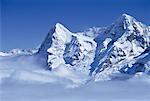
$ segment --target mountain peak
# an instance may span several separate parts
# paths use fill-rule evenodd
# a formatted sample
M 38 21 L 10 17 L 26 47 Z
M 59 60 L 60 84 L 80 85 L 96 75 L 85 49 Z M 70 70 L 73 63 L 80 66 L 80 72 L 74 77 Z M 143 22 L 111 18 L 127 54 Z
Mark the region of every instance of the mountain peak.
M 130 15 L 126 14 L 122 14 L 115 22 L 114 24 L 113 22 L 113 26 L 117 27 L 116 28 L 117 30 L 119 26 L 122 26 L 123 29 L 118 29 L 121 30 L 126 29 L 130 30 L 134 30 L 133 25 L 135 25 L 139 26 L 139 23 L 141 26 L 141 23 L 135 19 L 135 18 Z
M 64 25 L 58 22 L 58 23 L 55 24 L 56 27 L 64 27 Z
M 47 49 L 51 47 L 52 44 L 55 39 L 58 41 L 59 39 L 59 43 L 63 42 L 64 43 L 68 42 L 69 40 L 70 42 L 71 32 L 65 27 L 63 27 L 65 26 L 60 23 L 56 23 L 55 25 L 49 32 L 41 45 L 39 49 L 39 53 L 45 54 L 47 57 Z M 61 39 L 61 42 L 60 41 Z
M 64 25 L 60 23 L 56 23 L 55 27 L 55 31 L 59 33 L 62 32 L 70 32 Z
M 131 21 L 135 18 L 129 15 L 124 13 L 125 14 L 123 14 L 117 19 L 117 23 L 127 22 L 131 23 L 129 22 L 133 22 Z
M 129 19 L 134 18 L 130 15 L 125 13 L 121 15 L 123 17 L 127 19 Z
M 55 26 L 55 28 L 60 28 L 65 29 L 64 25 L 60 23 L 56 23 Z

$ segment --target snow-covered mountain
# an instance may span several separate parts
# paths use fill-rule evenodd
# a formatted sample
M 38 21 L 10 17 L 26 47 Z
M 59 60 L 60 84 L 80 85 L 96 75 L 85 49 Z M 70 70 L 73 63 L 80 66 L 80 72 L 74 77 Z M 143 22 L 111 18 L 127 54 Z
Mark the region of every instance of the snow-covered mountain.
M 123 14 L 116 22 L 109 27 L 103 32 L 101 33 L 94 39 L 97 43 L 97 47 L 94 61 L 91 65 L 90 73 L 96 75 L 96 79 L 97 78 L 111 79 L 109 75 L 111 75 L 114 73 L 120 73 L 135 74 L 138 72 L 143 72 L 147 71 L 144 69 L 149 69 L 150 67 L 149 63 L 150 59 L 150 58 L 147 58 L 146 63 L 141 63 L 142 65 L 133 68 L 133 65 L 136 64 L 137 60 L 138 57 L 142 55 L 144 58 L 145 56 L 145 50 L 148 56 L 149 55 L 150 37 L 150 28 L 145 25 L 139 22 L 134 18 L 126 14 Z M 124 67 L 124 71 L 123 73 L 123 69 Z M 148 66 L 145 65 L 147 64 Z
M 9 56 L 22 55 L 31 55 L 37 52 L 39 50 L 37 49 L 26 49 L 28 50 L 22 49 L 12 49 L 11 51 L 7 52 L 0 52 L 0 56 Z
M 46 74 L 47 76 L 51 75 L 50 78 L 54 77 L 66 79 L 71 81 L 76 84 L 81 84 L 93 80 L 97 81 L 104 80 L 123 79 L 128 78 L 140 73 L 145 75 L 150 74 L 150 54 L 149 56 L 150 50 L 150 27 L 143 24 L 131 16 L 126 14 L 123 14 L 111 25 L 108 27 L 96 27 L 90 28 L 84 32 L 74 33 L 70 31 L 61 24 L 57 23 L 50 31 L 47 35 L 45 39 L 37 52 L 32 50 L 28 51 L 14 50 L 8 53 L 0 53 L 0 60 L 5 63 L 7 61 L 12 60 L 17 58 L 18 62 L 20 62 L 20 58 L 25 61 L 29 61 L 32 63 L 39 65 L 41 65 L 42 69 L 42 75 Z M 8 57 L 11 52 L 11 59 Z M 1 67 L 5 67 L 3 64 Z M 29 67 L 27 71 L 30 71 Z M 58 79 L 53 81 L 59 81 Z M 14 54 L 17 55 L 17 56 L 12 55 Z M 34 60 L 32 62 L 29 60 Z M 46 70 L 51 70 L 47 72 Z M 44 69 L 46 72 L 43 72 Z M 36 68 L 34 72 L 35 74 Z
M 95 56 L 96 42 L 93 40 L 94 39 L 83 35 L 79 33 L 73 33 L 68 30 L 62 25 L 58 23 L 56 25 L 48 35 L 41 46 L 41 47 L 39 50 L 39 54 L 46 54 L 48 58 L 47 61 L 50 69 L 60 68 L 59 67 L 61 64 L 66 65 L 70 67 L 71 68 L 75 68 L 73 69 L 78 70 L 82 72 L 88 73 L 90 66 L 90 64 L 93 62 L 94 54 Z

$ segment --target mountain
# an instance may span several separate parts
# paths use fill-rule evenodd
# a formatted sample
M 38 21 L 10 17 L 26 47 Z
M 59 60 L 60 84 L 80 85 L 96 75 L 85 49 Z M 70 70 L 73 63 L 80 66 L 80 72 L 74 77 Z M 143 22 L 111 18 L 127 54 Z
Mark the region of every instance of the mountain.
M 32 50 L 28 51 L 24 50 L 14 50 L 6 54 L 1 53 L 0 58 L 1 61 L 5 61 L 2 59 L 5 57 L 10 57 L 7 54 L 13 53 L 11 59 L 15 58 L 17 53 L 17 59 L 31 62 L 41 66 L 43 70 L 47 70 L 51 70 L 48 73 L 52 74 L 54 75 L 51 77 L 57 77 L 69 80 L 71 80 L 73 83 L 80 84 L 91 81 L 91 80 L 98 81 L 103 80 L 124 79 L 128 79 L 140 73 L 145 75 L 150 74 L 150 55 L 149 57 L 150 49 L 150 27 L 143 24 L 131 16 L 126 14 L 122 14 L 113 24 L 107 27 L 96 27 L 90 28 L 84 32 L 74 33 L 70 31 L 65 27 L 62 24 L 58 23 L 50 30 L 45 39 L 42 43 L 39 49 L 33 52 Z M 45 73 L 45 72 L 42 72 L 42 76 Z M 46 72 L 46 75 L 50 75 L 49 74 Z M 34 60 L 32 62 L 29 60 Z
M 122 68 L 124 68 L 126 72 L 128 69 L 133 72 L 132 74 L 136 74 L 137 72 L 144 72 L 145 70 L 143 71 L 143 68 L 147 68 L 145 66 L 145 62 L 140 70 L 137 66 L 134 70 L 132 67 L 133 64 L 136 64 L 137 61 L 136 58 L 144 53 L 145 50 L 148 50 L 147 52 L 149 55 L 149 50 L 148 49 L 150 45 L 150 31 L 149 27 L 148 27 L 143 24 L 139 22 L 134 18 L 126 14 L 123 14 L 116 22 L 109 27 L 103 32 L 101 33 L 94 39 L 97 43 L 97 47 L 94 61 L 91 65 L 90 73 L 92 76 L 92 74 L 96 75 L 98 79 L 102 77 L 102 78 L 106 79 L 110 79 L 112 78 L 108 76 L 111 75 L 117 72 L 122 73 Z M 149 59 L 150 59 L 149 57 L 146 64 L 149 64 Z M 148 71 L 150 67 L 150 66 L 147 66 Z M 125 73 L 130 74 L 132 73 L 130 73 L 128 72 Z
M 0 56 L 10 56 L 14 55 L 12 56 L 19 55 L 31 55 L 37 52 L 39 50 L 37 49 L 25 49 L 27 50 L 23 49 L 12 49 L 11 51 L 7 52 L 0 52 Z

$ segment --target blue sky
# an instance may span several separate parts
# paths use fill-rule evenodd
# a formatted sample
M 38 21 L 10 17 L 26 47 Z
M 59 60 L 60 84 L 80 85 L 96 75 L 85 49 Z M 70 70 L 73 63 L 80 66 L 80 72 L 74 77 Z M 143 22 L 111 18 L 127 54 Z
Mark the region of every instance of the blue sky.
M 6 51 L 10 50 L 14 48 L 20 48 L 25 49 L 37 47 L 43 40 L 46 35 L 50 29 L 54 26 L 56 22 L 60 22 L 69 28 L 72 32 L 82 31 L 90 27 L 95 26 L 107 26 L 114 22 L 122 13 L 126 13 L 131 15 L 133 16 L 138 20 L 148 25 L 150 25 L 150 0 L 1 0 L 0 4 L 0 9 L 1 13 L 0 17 L 1 19 L 1 23 L 0 27 L 2 30 L 0 33 L 1 38 L 0 39 L 1 46 L 0 49 L 2 51 Z

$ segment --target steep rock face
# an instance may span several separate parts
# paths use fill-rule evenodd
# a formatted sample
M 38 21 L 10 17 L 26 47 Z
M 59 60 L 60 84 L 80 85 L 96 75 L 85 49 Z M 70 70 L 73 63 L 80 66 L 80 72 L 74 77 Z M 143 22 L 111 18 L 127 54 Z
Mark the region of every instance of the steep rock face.
M 96 44 L 93 39 L 93 38 L 88 37 L 78 33 L 73 33 L 71 32 L 62 25 L 58 23 L 57 23 L 51 32 L 49 32 L 39 50 L 39 54 L 41 54 L 42 58 L 44 55 L 44 58 L 47 63 L 49 67 L 49 69 L 54 69 L 58 67 L 63 64 L 64 65 L 68 66 L 69 64 L 69 67 L 73 68 L 78 71 L 86 71 L 87 75 L 88 74 L 90 66 L 90 65 L 93 61 L 94 56 L 95 52 Z
M 148 47 L 143 53 L 133 59 L 137 60 L 135 61 L 133 61 L 131 65 L 126 64 L 128 65 L 126 65 L 122 68 L 120 70 L 121 73 L 129 74 L 133 75 L 131 74 L 136 74 L 138 72 L 144 72 L 148 74 L 150 74 L 150 53 L 149 55 L 150 51 L 150 47 Z
M 41 60 L 47 64 L 49 69 L 54 68 L 56 68 L 60 63 L 64 63 L 63 56 L 63 55 L 65 48 L 65 44 L 69 41 L 71 36 L 71 32 L 64 27 L 64 26 L 59 23 L 57 23 L 50 31 L 47 35 L 45 39 L 41 45 L 40 49 L 39 47 L 38 55 L 40 56 Z
M 51 47 L 49 47 L 47 51 L 48 53 L 48 62 L 47 60 L 49 67 L 53 69 L 53 68 L 57 68 L 60 64 L 64 64 L 65 63 L 63 59 L 63 56 L 65 48 L 65 44 L 69 42 L 70 42 L 71 32 L 68 30 L 62 25 L 58 23 L 59 24 L 56 24 L 55 32 L 53 34 L 52 38 L 52 42 Z
M 110 50 L 111 50 L 114 43 L 118 38 L 122 36 L 123 33 L 125 33 L 126 29 L 125 27 L 128 20 L 127 21 L 126 15 L 122 15 L 118 20 L 117 18 L 117 21 L 109 27 L 106 28 L 106 29 L 99 33 L 99 34 L 95 39 L 95 40 L 97 44 L 96 53 L 95 52 L 95 57 L 94 61 L 91 65 L 92 68 L 90 69 L 91 71 L 90 70 L 90 75 L 95 71 L 97 70 L 98 72 L 101 67 L 100 65 L 103 61 L 104 62 L 105 59 L 110 52 Z
M 73 35 L 72 38 L 71 42 L 68 44 L 66 44 L 65 52 L 64 55 L 64 59 L 66 64 L 70 64 L 72 67 L 73 68 L 78 71 L 81 71 L 88 74 L 89 73 L 90 65 L 93 61 L 96 47 L 96 43 L 93 40 L 93 39 L 86 36 L 80 35 Z

